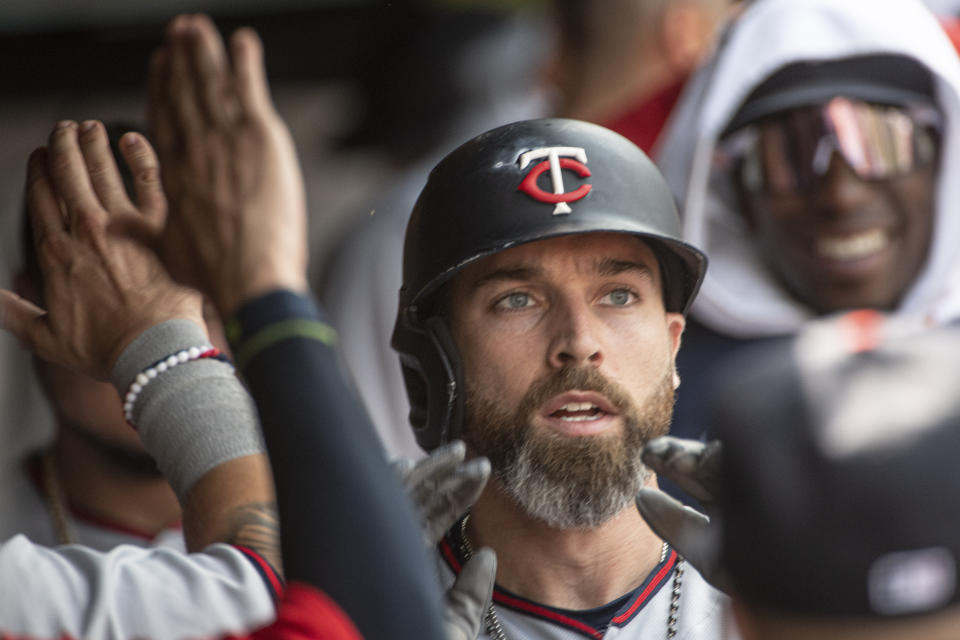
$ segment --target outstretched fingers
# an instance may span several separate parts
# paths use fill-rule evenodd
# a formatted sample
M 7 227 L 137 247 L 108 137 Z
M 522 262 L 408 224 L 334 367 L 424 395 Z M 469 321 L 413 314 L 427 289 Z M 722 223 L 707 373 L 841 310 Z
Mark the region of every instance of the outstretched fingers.
M 0 289 L 0 328 L 7 331 L 23 343 L 33 352 L 42 358 L 46 358 L 52 338 L 46 319 L 46 312 L 34 304 L 11 291 Z
M 25 191 L 35 246 L 40 249 L 53 243 L 62 243 L 66 241 L 66 221 L 61 210 L 60 202 L 53 187 L 47 167 L 47 149 L 40 147 L 29 156 Z M 41 250 L 39 257 L 41 261 L 45 259 L 47 252 Z
M 132 204 L 125 188 L 113 155 L 107 133 L 102 123 L 91 119 L 80 124 L 78 136 L 80 150 L 83 156 L 90 182 L 99 201 L 109 211 L 119 211 L 132 208 Z
M 418 461 L 403 475 L 405 483 L 409 490 L 415 491 L 422 488 L 422 493 L 426 495 L 433 493 L 438 481 L 455 473 L 457 467 L 464 461 L 466 453 L 466 445 L 461 441 L 457 440 L 446 444 L 433 450 L 428 456 Z
M 640 489 L 635 499 L 637 509 L 654 533 L 667 542 L 700 573 L 709 583 L 724 590 L 723 577 L 718 567 L 717 531 L 707 516 L 681 503 L 658 489 L 645 487 Z
M 264 61 L 262 42 L 256 32 L 249 28 L 240 28 L 233 34 L 230 41 L 231 51 L 234 62 L 237 94 L 242 108 L 245 113 L 256 113 L 262 115 L 273 112 L 273 104 L 271 99 Z
M 166 55 L 165 94 L 169 104 L 171 120 L 175 123 L 178 135 L 191 139 L 200 136 L 205 128 L 205 121 L 196 88 L 199 84 L 194 77 L 195 72 L 192 61 L 192 27 L 191 16 L 182 15 L 175 18 L 168 27 L 166 42 Z
M 200 14 L 191 17 L 190 21 L 192 52 L 191 60 L 194 72 L 195 90 L 199 107 L 209 123 L 215 127 L 228 127 L 234 125 L 239 109 L 233 86 L 233 75 L 223 42 L 218 30 L 208 16 Z
M 404 484 L 417 507 L 424 525 L 427 540 L 432 545 L 439 541 L 443 535 L 472 505 L 483 491 L 490 474 L 490 464 L 486 458 L 475 458 L 463 463 L 466 449 L 463 441 L 455 441 L 435 450 L 427 457 L 417 462 L 414 466 L 400 469 Z
M 159 232 L 165 222 L 167 205 L 160 178 L 160 167 L 157 154 L 144 136 L 135 132 L 128 132 L 120 138 L 119 147 L 133 177 L 133 184 L 140 213 L 145 221 Z
M 716 466 L 719 462 L 718 445 L 706 444 L 698 440 L 686 439 L 663 435 L 648 442 L 641 455 L 643 462 L 659 476 L 665 477 L 677 484 L 683 491 L 705 505 L 712 503 L 715 496 L 715 486 Z
M 239 110 L 233 87 L 233 74 L 220 34 L 208 16 L 200 15 L 180 15 L 172 21 L 167 34 L 167 46 L 169 65 L 167 79 L 168 99 L 172 101 L 174 115 L 180 127 L 187 135 L 211 128 L 225 128 L 233 125 Z
M 94 190 L 78 140 L 78 124 L 72 121 L 61 121 L 50 135 L 47 152 L 47 167 L 53 190 L 64 203 L 68 227 L 73 228 L 79 226 L 85 229 L 104 220 L 105 214 L 98 197 Z
M 495 552 L 488 548 L 480 548 L 464 565 L 453 585 L 446 593 L 446 617 L 447 635 L 450 640 L 470 640 L 477 638 L 482 629 L 486 612 L 491 602 L 496 577 L 497 561 Z
M 34 241 L 41 268 L 51 276 L 45 280 L 45 285 L 50 286 L 56 272 L 47 268 L 66 259 L 66 249 L 69 241 L 59 201 L 53 189 L 47 168 L 47 154 L 45 148 L 39 148 L 30 155 L 27 168 L 26 195 Z M 10 291 L 0 289 L 0 327 L 12 334 L 32 351 L 43 357 L 49 352 L 52 339 L 45 312 L 34 304 Z
M 166 44 L 154 51 L 150 59 L 148 78 L 148 86 L 147 115 L 151 137 L 164 164 L 169 160 L 173 163 L 173 158 L 179 138 L 177 126 L 168 92 L 170 69 L 170 46 Z

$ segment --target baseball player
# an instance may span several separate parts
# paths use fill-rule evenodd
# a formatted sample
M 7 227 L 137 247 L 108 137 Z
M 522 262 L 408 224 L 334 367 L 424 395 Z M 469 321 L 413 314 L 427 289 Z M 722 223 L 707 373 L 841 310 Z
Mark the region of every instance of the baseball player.
M 763 0 L 745 4 L 743 13 L 730 24 L 712 56 L 691 80 L 661 142 L 656 161 L 680 201 L 684 238 L 709 254 L 712 266 L 692 311 L 678 365 L 687 392 L 677 399 L 673 435 L 699 438 L 709 417 L 702 390 L 716 365 L 752 342 L 795 333 L 814 317 L 841 310 L 872 308 L 913 316 L 929 326 L 949 322 L 960 315 L 960 254 L 956 250 L 960 219 L 955 210 L 958 166 L 957 123 L 960 113 L 960 72 L 956 52 L 935 17 L 920 0 L 834 2 L 830 0 Z
M 30 451 L 7 470 L 0 488 L 0 541 L 22 532 L 33 542 L 44 545 L 79 544 L 104 552 L 124 543 L 139 546 L 168 546 L 185 552 L 179 502 L 151 456 L 144 449 L 137 432 L 128 425 L 121 409 L 122 401 L 111 384 L 97 381 L 35 357 L 32 366 L 52 413 L 53 438 L 47 445 Z M 22 262 L 14 280 L 15 291 L 21 296 L 43 308 L 43 280 L 34 246 L 33 231 L 25 208 L 21 238 Z M 142 129 L 120 122 L 105 122 L 107 136 L 127 192 L 133 194 L 133 177 L 129 174 L 118 145 L 123 134 Z M 224 351 L 227 347 L 219 320 L 206 316 L 215 345 Z M 46 425 L 36 422 L 29 427 L 38 431 Z
M 30 210 L 44 287 L 44 310 L 8 291 L 0 291 L 0 325 L 22 339 L 37 355 L 100 379 L 110 379 L 122 395 L 124 416 L 138 431 L 183 503 L 188 546 L 204 552 L 188 556 L 169 550 L 118 549 L 106 555 L 78 546 L 47 550 L 19 537 L 0 546 L 0 632 L 34 637 L 214 637 L 224 629 L 243 630 L 263 624 L 274 611 L 268 595 L 265 609 L 256 605 L 268 579 L 279 596 L 279 578 L 270 570 L 277 536 L 276 518 L 267 517 L 272 491 L 252 404 L 228 363 L 208 344 L 198 293 L 174 282 L 155 254 L 136 239 L 159 230 L 166 212 L 156 156 L 142 135 L 126 134 L 120 145 L 136 179 L 137 206 L 123 192 L 101 122 L 63 122 L 52 132 L 49 147 L 33 154 L 28 171 Z M 293 247 L 282 241 L 306 219 L 303 207 L 281 208 L 277 234 L 238 234 L 238 228 L 265 221 L 257 198 L 250 207 L 207 206 L 178 227 L 195 232 L 212 223 L 215 229 L 180 254 L 202 260 L 196 274 L 224 317 L 230 317 L 236 360 L 257 399 L 276 472 L 288 585 L 276 624 L 253 635 L 258 638 L 392 638 L 466 640 L 475 636 L 496 565 L 491 552 L 477 554 L 473 588 L 456 590 L 446 611 L 413 512 L 330 348 L 331 331 L 304 292 L 306 277 L 298 256 L 306 249 L 303 235 Z M 259 39 L 247 29 L 233 38 L 242 114 L 246 126 L 261 127 L 260 151 L 277 153 L 295 169 L 283 187 L 297 186 L 299 174 L 284 126 L 274 116 L 266 88 Z M 167 56 L 184 56 L 175 81 L 189 80 L 197 71 L 228 73 L 225 59 L 210 65 L 203 46 L 220 43 L 210 20 L 201 15 L 175 19 L 155 70 L 157 82 L 168 80 Z M 220 169 L 251 158 L 211 145 L 195 148 Z M 196 182 L 181 195 L 181 205 L 210 185 Z M 208 133 L 232 138 L 248 130 L 215 127 Z M 413 484 L 444 475 L 415 468 Z M 262 591 L 247 593 L 251 573 Z M 185 92 L 178 100 L 198 100 L 195 92 Z M 457 463 L 448 451 L 439 464 Z
M 645 441 L 667 432 L 678 380 L 673 366 L 688 310 L 707 264 L 702 252 L 678 240 L 679 222 L 671 194 L 649 159 L 629 141 L 602 127 L 574 120 L 545 119 L 511 123 L 478 136 L 447 155 L 433 170 L 413 210 L 406 234 L 400 303 L 393 336 L 411 404 L 410 420 L 420 445 L 429 451 L 453 438 L 463 437 L 471 454 L 489 457 L 493 475 L 481 497 L 439 544 L 440 561 L 450 581 L 479 546 L 491 547 L 498 555 L 497 582 L 482 637 L 497 640 L 608 638 L 724 638 L 725 599 L 648 527 L 632 505 L 636 491 L 657 481 L 638 459 Z
M 190 556 L 171 548 L 142 548 L 124 545 L 103 554 L 75 544 L 57 548 L 40 547 L 20 534 L 0 545 L 0 631 L 37 637 L 166 638 L 196 637 L 258 627 L 272 620 L 281 586 L 273 488 L 253 406 L 231 367 L 208 342 L 199 295 L 173 283 L 150 253 L 107 232 L 107 226 L 120 220 L 155 221 L 164 208 L 155 155 L 141 135 L 127 134 L 122 151 L 135 176 L 139 205 L 133 205 L 122 187 L 102 123 L 63 121 L 51 132 L 48 145 L 31 155 L 27 173 L 28 200 L 43 281 L 45 310 L 9 291 L 0 291 L 0 324 L 26 344 L 39 357 L 102 380 L 111 380 L 124 399 L 124 413 L 169 481 L 183 508 L 184 535 Z M 176 318 L 166 329 L 137 337 L 152 322 Z M 162 374 L 179 366 L 177 375 Z

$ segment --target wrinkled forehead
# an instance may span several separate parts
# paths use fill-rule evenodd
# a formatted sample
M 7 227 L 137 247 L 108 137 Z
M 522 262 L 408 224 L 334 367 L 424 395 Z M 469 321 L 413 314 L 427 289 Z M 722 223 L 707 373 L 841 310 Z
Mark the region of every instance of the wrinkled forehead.
M 597 232 L 556 237 L 518 245 L 479 259 L 464 267 L 450 282 L 451 289 L 464 292 L 492 280 L 550 278 L 562 280 L 575 275 L 607 275 L 629 271 L 649 277 L 656 289 L 661 291 L 661 269 L 655 252 L 647 242 L 634 234 Z

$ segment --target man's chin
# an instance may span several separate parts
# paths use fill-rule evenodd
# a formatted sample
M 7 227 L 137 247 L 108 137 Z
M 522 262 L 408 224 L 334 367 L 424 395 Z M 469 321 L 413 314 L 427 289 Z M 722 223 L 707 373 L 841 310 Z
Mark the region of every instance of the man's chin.
M 637 445 L 618 433 L 614 432 L 606 435 L 587 437 L 569 437 L 552 434 L 539 437 L 532 434 L 509 463 L 494 472 L 501 486 L 522 511 L 531 517 L 559 529 L 595 528 L 605 523 L 631 504 L 636 493 L 649 477 L 649 471 L 639 461 L 639 452 L 632 454 Z
M 639 458 L 647 440 L 668 431 L 673 405 L 673 370 L 666 372 L 643 407 L 632 406 L 627 394 L 609 383 L 597 379 L 597 372 L 573 373 L 531 389 L 513 413 L 506 413 L 494 402 L 468 395 L 464 436 L 471 448 L 488 457 L 499 485 L 518 507 L 530 517 L 559 529 L 592 528 L 602 525 L 631 505 L 637 492 L 651 475 Z M 610 406 L 608 415 L 589 427 L 591 420 L 567 421 L 543 416 L 544 407 L 555 397 L 569 389 L 587 390 L 600 394 Z
M 507 494 L 521 511 L 528 517 L 541 522 L 552 528 L 560 530 L 591 529 L 599 528 L 631 506 L 636 492 L 623 486 L 599 494 L 595 492 L 590 500 L 585 500 L 583 491 L 569 484 L 555 484 L 540 482 L 532 483 L 520 481 L 504 488 Z M 637 483 L 638 488 L 643 485 L 642 481 Z

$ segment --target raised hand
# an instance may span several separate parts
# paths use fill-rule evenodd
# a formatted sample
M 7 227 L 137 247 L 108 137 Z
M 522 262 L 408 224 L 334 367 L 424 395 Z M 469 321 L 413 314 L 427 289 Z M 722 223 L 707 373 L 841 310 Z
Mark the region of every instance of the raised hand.
M 721 446 L 718 441 L 704 443 L 698 440 L 685 439 L 668 436 L 663 436 L 652 440 L 646 445 L 642 453 L 643 462 L 660 476 L 670 479 L 685 492 L 697 500 L 706 508 L 712 507 L 719 483 Z
M 465 462 L 466 447 L 462 441 L 454 441 L 435 450 L 428 456 L 415 463 L 402 459 L 395 464 L 405 487 L 420 514 L 427 543 L 431 547 L 437 544 L 448 530 L 466 513 L 482 492 L 490 475 L 490 464 L 486 458 L 475 458 Z M 474 640 L 478 635 L 491 599 L 496 573 L 496 556 L 492 549 L 478 549 L 464 565 L 455 582 L 445 594 L 446 604 L 445 608 L 447 635 L 450 640 Z
M 174 283 L 155 254 L 128 233 L 117 233 L 117 229 L 140 229 L 140 236 L 154 234 L 163 226 L 167 207 L 160 183 L 157 157 L 149 144 L 140 134 L 128 133 L 121 140 L 121 151 L 134 176 L 137 204 L 132 203 L 125 190 L 102 123 L 63 121 L 51 132 L 47 147 L 38 148 L 30 157 L 27 169 L 26 193 L 31 225 L 42 279 L 43 309 L 9 291 L 0 291 L 0 326 L 12 333 L 40 357 L 106 381 L 119 354 L 134 337 L 154 324 L 175 318 L 189 319 L 204 327 L 199 294 Z
M 163 166 L 163 184 L 172 209 L 160 251 L 176 279 L 197 287 L 209 295 L 222 317 L 229 317 L 243 301 L 275 288 L 306 291 L 306 203 L 302 176 L 291 135 L 273 107 L 265 73 L 262 47 L 258 36 L 251 29 L 240 29 L 231 37 L 229 58 L 214 24 L 203 15 L 181 15 L 170 23 L 164 44 L 155 54 L 151 64 L 149 114 L 151 133 Z
M 713 585 L 721 588 L 723 580 L 717 567 L 716 534 L 708 516 L 676 500 L 660 490 L 643 487 L 636 497 L 636 506 L 653 531 L 669 543 Z M 660 476 L 668 478 L 697 500 L 709 511 L 713 505 L 718 485 L 721 445 L 715 441 L 710 443 L 665 436 L 649 441 L 642 454 L 643 462 Z
M 466 513 L 482 492 L 490 475 L 490 464 L 486 458 L 476 458 L 464 463 L 466 449 L 463 441 L 455 441 L 432 451 L 430 455 L 414 463 L 404 459 L 398 460 L 395 465 L 405 487 L 420 514 L 427 543 L 432 546 L 438 543 L 449 529 Z

